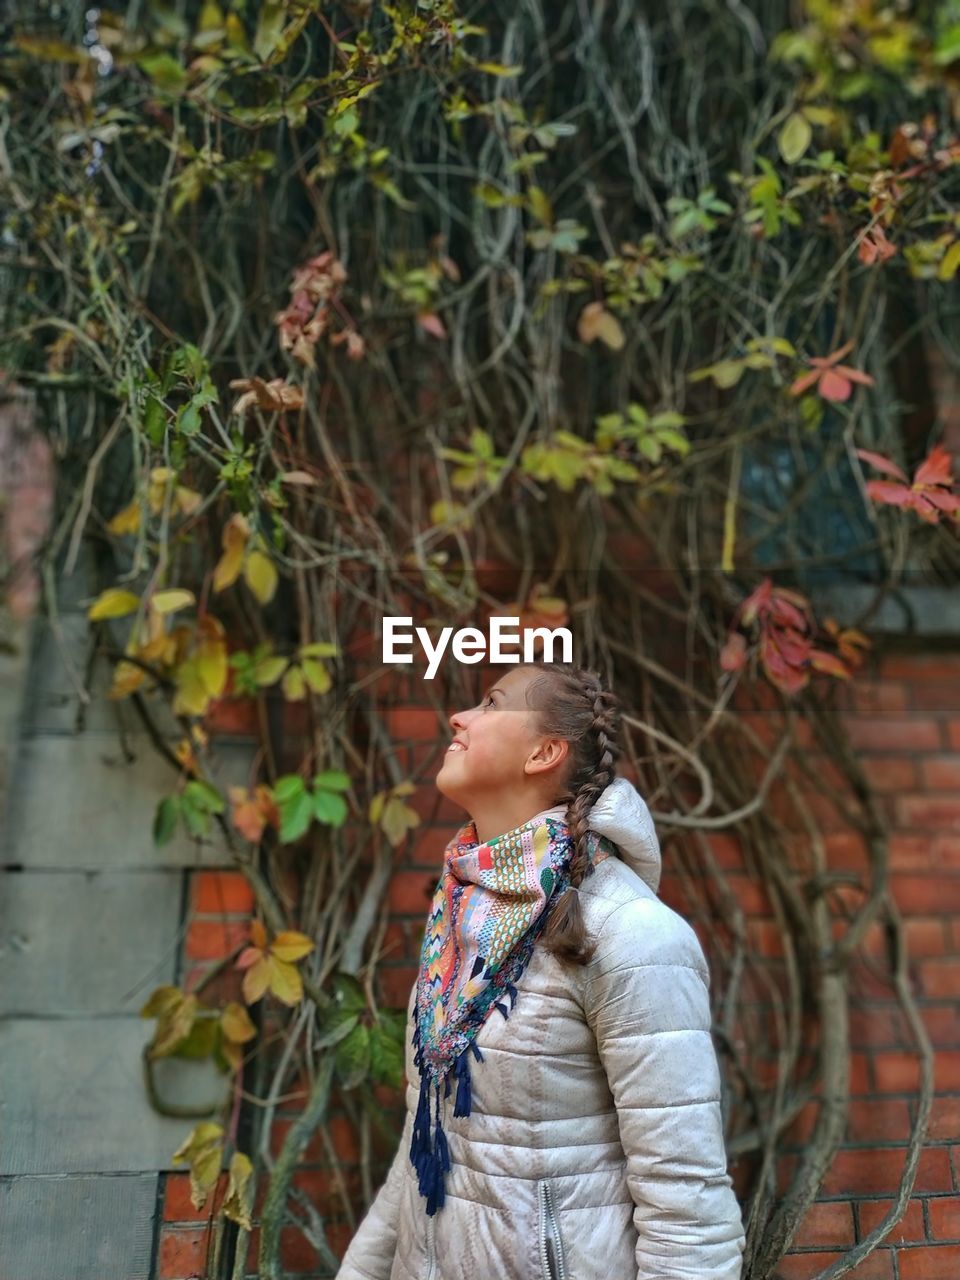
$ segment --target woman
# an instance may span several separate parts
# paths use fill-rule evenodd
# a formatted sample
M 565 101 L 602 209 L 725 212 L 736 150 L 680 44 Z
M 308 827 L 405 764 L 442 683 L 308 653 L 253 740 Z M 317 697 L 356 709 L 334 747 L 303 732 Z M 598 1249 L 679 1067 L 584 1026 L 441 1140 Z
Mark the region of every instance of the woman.
M 655 896 L 660 876 L 659 846 L 647 807 L 631 783 L 615 776 L 620 718 L 617 701 L 593 673 L 569 664 L 520 664 L 496 681 L 479 705 L 449 717 L 454 736 L 436 778 L 437 788 L 471 815 L 444 852 L 442 876 L 427 921 L 418 980 L 410 996 L 406 1122 L 390 1173 L 345 1254 L 339 1280 L 740 1280 L 744 1240 L 741 1217 L 726 1167 L 705 958 L 693 929 Z

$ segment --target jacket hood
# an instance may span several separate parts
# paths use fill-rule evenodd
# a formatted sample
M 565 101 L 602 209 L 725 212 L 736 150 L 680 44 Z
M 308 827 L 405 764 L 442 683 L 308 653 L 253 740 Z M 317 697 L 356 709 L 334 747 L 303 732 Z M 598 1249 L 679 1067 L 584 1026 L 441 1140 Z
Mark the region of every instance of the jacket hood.
M 622 859 L 654 892 L 658 890 L 661 872 L 661 856 L 659 842 L 652 817 L 645 802 L 631 782 L 618 776 L 604 791 L 590 811 L 590 829 L 606 837 L 617 845 Z

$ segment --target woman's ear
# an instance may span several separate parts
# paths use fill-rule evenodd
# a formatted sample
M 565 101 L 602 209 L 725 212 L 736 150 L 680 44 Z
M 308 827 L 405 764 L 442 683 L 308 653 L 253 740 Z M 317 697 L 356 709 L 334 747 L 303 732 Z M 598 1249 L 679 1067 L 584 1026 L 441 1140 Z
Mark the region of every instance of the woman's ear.
M 554 771 L 562 771 L 569 756 L 569 744 L 564 738 L 546 738 L 530 754 L 524 764 L 524 771 L 528 774 L 545 774 Z

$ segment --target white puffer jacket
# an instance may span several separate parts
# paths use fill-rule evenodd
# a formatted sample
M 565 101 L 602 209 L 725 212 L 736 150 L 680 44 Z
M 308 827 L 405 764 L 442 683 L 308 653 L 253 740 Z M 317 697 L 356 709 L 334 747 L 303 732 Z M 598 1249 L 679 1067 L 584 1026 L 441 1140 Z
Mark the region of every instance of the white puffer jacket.
M 472 1115 L 453 1118 L 453 1094 L 442 1104 L 452 1166 L 446 1177 L 446 1205 L 428 1219 L 409 1154 L 419 1079 L 408 1034 L 406 1120 L 391 1170 L 344 1257 L 336 1280 L 740 1280 L 744 1239 L 741 1216 L 727 1171 L 721 1122 L 719 1069 L 712 1038 L 706 958 L 691 926 L 655 896 L 660 876 L 659 844 L 646 805 L 630 782 L 617 778 L 591 813 L 591 827 L 617 844 L 622 857 L 603 860 L 579 890 L 587 929 L 599 946 L 587 966 L 566 965 L 537 947 L 518 985 L 517 1005 L 506 1021 L 494 1010 L 476 1036 L 484 1061 L 471 1061 Z

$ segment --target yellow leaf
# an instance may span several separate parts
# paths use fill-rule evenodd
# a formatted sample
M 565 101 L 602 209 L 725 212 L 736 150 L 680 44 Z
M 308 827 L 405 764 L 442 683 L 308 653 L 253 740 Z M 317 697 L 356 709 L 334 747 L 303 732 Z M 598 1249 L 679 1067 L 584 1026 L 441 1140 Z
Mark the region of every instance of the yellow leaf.
M 293 965 L 271 955 L 269 959 L 270 970 L 269 985 L 271 991 L 280 1001 L 290 1006 L 294 1006 L 300 1003 L 303 997 L 303 989 L 301 977 L 298 969 Z
M 310 938 L 303 934 L 295 931 L 285 931 L 277 934 L 270 948 L 272 954 L 282 961 L 293 962 L 301 959 L 315 949 L 315 944 Z
M 253 1170 L 253 1166 L 248 1156 L 240 1152 L 234 1152 L 230 1161 L 228 1183 L 222 1207 L 224 1216 L 239 1224 L 248 1231 L 253 1230 L 250 1218 L 250 1197 L 248 1189 Z
M 250 936 L 252 945 L 262 950 L 266 949 L 267 943 L 267 936 L 265 927 L 263 923 L 260 919 L 255 918 L 251 921 L 250 932 Z
M 319 695 L 326 693 L 331 687 L 332 681 L 329 673 L 323 663 L 314 659 L 305 658 L 300 665 L 306 682 L 313 691 Z
M 177 987 L 170 985 L 164 985 L 154 990 L 139 1012 L 141 1017 L 157 1017 L 174 1008 L 183 1000 L 183 992 Z
M 199 507 L 202 502 L 202 495 L 195 491 L 183 486 L 178 486 L 176 490 L 176 505 L 180 512 L 185 515 L 190 515 Z
M 191 591 L 184 589 L 168 589 L 154 593 L 150 600 L 150 606 L 157 613 L 165 615 L 189 606 L 195 603 L 195 596 Z
M 140 528 L 140 506 L 139 499 L 135 499 L 120 511 L 107 523 L 107 531 L 118 536 L 129 534 L 135 534 Z
M 212 1122 L 201 1122 L 187 1137 L 170 1159 L 175 1163 L 188 1162 L 190 1169 L 191 1200 L 195 1209 L 201 1209 L 207 1197 L 216 1184 L 219 1177 L 223 1151 L 222 1145 L 223 1127 Z
M 242 983 L 242 993 L 247 1004 L 252 1004 L 261 999 L 270 984 L 271 978 L 270 956 L 264 955 L 246 970 Z
M 288 659 L 283 656 L 273 656 L 265 659 L 257 663 L 253 670 L 253 676 L 257 684 L 261 686 L 267 686 L 276 682 L 282 675 L 288 664 Z
M 121 660 L 114 669 L 113 680 L 107 694 L 109 700 L 118 700 L 128 696 L 142 685 L 148 678 L 148 673 L 142 668 L 130 662 Z
M 584 307 L 578 321 L 578 335 L 583 342 L 589 344 L 598 338 L 613 351 L 620 351 L 625 343 L 624 333 L 616 317 L 599 302 L 593 302 Z
M 420 818 L 416 811 L 397 797 L 393 797 L 386 804 L 381 825 L 391 845 L 395 848 L 402 842 L 408 830 L 412 829 L 419 825 Z
M 232 1000 L 225 1007 L 221 1014 L 220 1020 L 224 1035 L 229 1041 L 239 1044 L 244 1043 L 256 1037 L 256 1029 L 243 1005 Z
M 169 1055 L 187 1036 L 193 1025 L 198 1007 L 197 997 L 193 995 L 185 997 L 181 995 L 181 999 L 166 1009 L 159 1017 L 157 1029 L 151 1045 L 151 1054 L 157 1057 Z
M 299 701 L 305 697 L 306 685 L 303 672 L 299 666 L 292 664 L 283 675 L 282 688 L 285 699 L 289 701 Z
M 175 715 L 203 715 L 211 699 L 196 660 L 191 658 L 181 662 L 174 672 L 176 687 L 172 708 Z
M 261 551 L 255 550 L 250 552 L 245 562 L 243 570 L 245 579 L 250 589 L 260 604 L 267 604 L 272 598 L 276 590 L 278 578 L 276 569 L 269 557 Z
M 945 253 L 938 268 L 937 277 L 939 281 L 946 282 L 951 281 L 960 269 L 960 240 L 956 240 L 950 246 Z
M 139 597 L 132 592 L 117 588 L 109 588 L 100 594 L 87 611 L 87 617 L 91 620 L 96 620 L 122 617 L 136 611 L 140 603 Z
M 241 514 L 235 513 L 227 522 L 223 530 L 222 537 L 223 555 L 215 567 L 213 581 L 213 592 L 218 592 L 235 582 L 241 570 L 249 534 L 249 524 Z
M 194 660 L 196 671 L 208 694 L 213 698 L 220 697 L 226 688 L 228 673 L 228 658 L 226 644 L 220 639 L 208 633 L 198 645 Z

